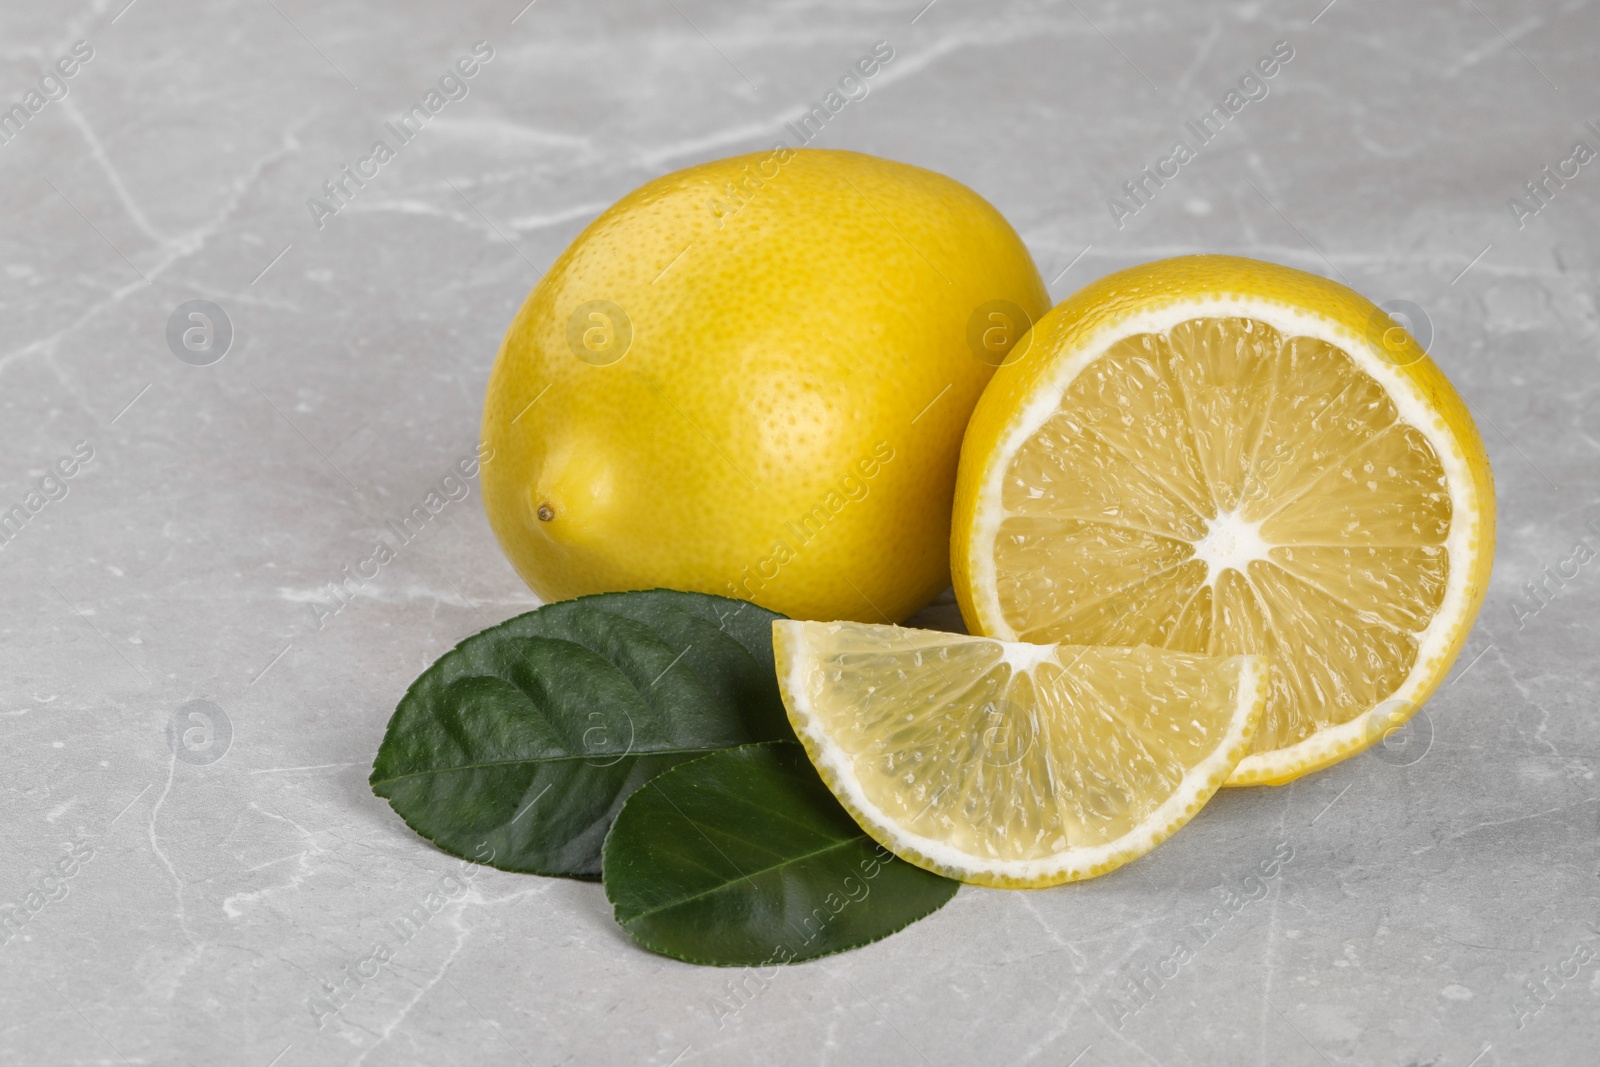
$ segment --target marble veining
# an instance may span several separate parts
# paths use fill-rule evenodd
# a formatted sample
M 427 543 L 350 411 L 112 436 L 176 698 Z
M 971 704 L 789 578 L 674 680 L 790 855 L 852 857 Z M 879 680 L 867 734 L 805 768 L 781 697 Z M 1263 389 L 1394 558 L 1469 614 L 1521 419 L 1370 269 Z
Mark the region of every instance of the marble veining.
M 0 1062 L 8 1064 L 976 1064 L 1552 1064 L 1590 1062 L 1600 1037 L 1600 730 L 1593 622 L 1600 604 L 1600 345 L 1600 104 L 1592 56 L 1600 18 L 1593 4 L 1283 2 L 1132 5 L 1045 0 L 715 4 L 702 0 L 473 0 L 451 4 L 117 0 L 5 3 L 0 18 L 0 511 L 0 867 Z M 600 887 L 462 865 L 413 836 L 365 784 L 387 716 L 413 676 L 462 637 L 536 604 L 496 548 L 469 473 L 487 374 L 503 329 L 542 270 L 599 210 L 651 176 L 709 158 L 797 140 L 861 150 L 941 170 L 972 186 L 1014 221 L 1057 299 L 1110 270 L 1162 255 L 1215 250 L 1272 259 L 1342 280 L 1381 302 L 1400 301 L 1473 408 L 1495 465 L 1500 521 L 1495 580 L 1460 662 L 1403 740 L 1283 788 L 1228 791 L 1151 856 L 1092 882 L 1025 894 L 965 888 L 947 908 L 881 944 L 797 967 L 747 972 L 692 967 L 643 952 L 615 927 Z M 926 609 L 924 625 L 960 625 L 948 599 Z M 841 82 L 863 56 L 888 54 L 873 77 Z

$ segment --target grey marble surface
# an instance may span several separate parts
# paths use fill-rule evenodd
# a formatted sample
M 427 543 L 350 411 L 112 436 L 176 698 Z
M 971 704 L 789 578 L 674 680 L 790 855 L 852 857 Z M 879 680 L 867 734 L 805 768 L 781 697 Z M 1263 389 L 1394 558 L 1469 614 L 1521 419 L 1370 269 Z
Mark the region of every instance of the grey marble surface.
M 1575 544 L 1600 547 L 1599 162 L 1532 198 L 1523 185 L 1600 140 L 1600 13 L 1590 3 L 1065 2 L 625 2 L 310 3 L 305 0 L 149 0 L 46 4 L 0 4 L 0 106 L 23 105 L 0 150 L 0 507 L 39 505 L 0 551 L 0 903 L 24 908 L 0 950 L 0 1062 L 7 1064 L 1053 1064 L 1537 1065 L 1593 1063 L 1600 1040 L 1600 736 L 1594 630 L 1600 575 Z M 650 177 L 708 158 L 766 147 L 879 40 L 896 58 L 817 139 L 949 172 L 1011 217 L 1058 298 L 1113 268 L 1174 253 L 1224 250 L 1286 262 L 1423 309 L 1438 360 L 1473 405 L 1498 474 L 1500 543 L 1493 586 L 1465 653 L 1401 756 L 1365 755 L 1281 789 L 1224 792 L 1174 840 L 1134 865 L 1090 883 L 1025 894 L 965 888 L 948 908 L 885 942 L 728 990 L 738 975 L 646 954 L 615 928 L 599 886 L 474 869 L 429 924 L 320 1028 L 308 1004 L 458 867 L 410 833 L 365 784 L 384 723 L 410 678 L 461 637 L 536 604 L 496 549 L 476 495 L 450 506 L 346 607 L 318 617 L 318 593 L 473 449 L 486 377 L 502 331 L 540 271 L 602 207 Z M 343 208 L 317 219 L 306 203 L 481 40 L 494 56 Z M 1282 40 L 1294 56 L 1146 205 L 1107 205 Z M 221 307 L 233 334 L 224 358 L 200 367 L 175 357 L 168 322 L 191 299 Z M 1164 963 L 1221 886 L 1248 898 L 1181 967 Z M 217 729 L 172 742 L 171 723 L 205 701 Z M 1288 856 L 1263 883 L 1244 880 L 1273 855 Z M 40 79 L 63 56 L 73 76 Z

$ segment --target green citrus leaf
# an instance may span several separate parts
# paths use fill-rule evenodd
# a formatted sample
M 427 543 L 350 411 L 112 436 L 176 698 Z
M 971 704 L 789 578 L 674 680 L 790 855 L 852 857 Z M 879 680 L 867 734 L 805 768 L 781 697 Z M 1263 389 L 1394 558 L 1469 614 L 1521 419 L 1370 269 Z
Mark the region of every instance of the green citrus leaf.
M 615 820 L 604 848 L 604 885 L 618 921 L 638 943 L 654 951 L 696 964 L 765 966 L 825 956 L 878 940 L 937 910 L 952 898 L 960 884 L 895 858 L 862 831 L 821 780 L 798 743 L 751 744 L 693 760 L 656 777 L 629 798 Z
M 742 601 L 704 594 L 655 590 L 604 594 L 549 604 L 467 638 L 416 679 L 396 708 L 375 761 L 369 784 L 415 831 L 448 853 L 512 871 L 594 878 L 600 873 L 602 842 L 625 797 L 652 777 L 685 760 L 749 742 L 794 738 L 777 690 L 771 646 L 771 621 L 782 616 Z

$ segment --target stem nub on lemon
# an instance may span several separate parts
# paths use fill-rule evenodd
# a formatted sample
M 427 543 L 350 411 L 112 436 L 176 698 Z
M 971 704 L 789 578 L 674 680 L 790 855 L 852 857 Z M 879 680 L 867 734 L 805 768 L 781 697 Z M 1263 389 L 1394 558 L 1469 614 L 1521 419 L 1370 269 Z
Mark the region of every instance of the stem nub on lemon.
M 740 597 L 795 617 L 894 621 L 909 615 L 948 584 L 951 503 L 961 439 L 972 407 L 998 362 L 1049 302 L 1030 255 L 996 209 L 961 183 L 923 169 L 852 152 L 785 148 L 703 164 L 658 178 L 623 198 L 585 229 L 534 288 L 506 335 L 489 383 L 482 432 L 494 455 L 483 467 L 483 492 L 491 526 L 520 576 L 544 600 L 657 586 Z
M 865 830 L 902 859 L 965 882 L 1005 888 L 1041 887 L 1103 874 L 1151 850 L 1190 819 L 1216 791 L 1244 755 L 1267 698 L 1266 662 L 1258 656 L 1204 657 L 1160 649 L 1038 645 L 887 626 L 778 621 L 772 625 L 779 686 L 792 723 L 824 781 Z
M 1262 725 L 1228 784 L 1282 783 L 1362 750 L 1404 722 L 1436 688 L 1461 648 L 1487 588 L 1494 543 L 1494 494 L 1488 459 L 1466 406 L 1434 362 L 1392 318 L 1348 288 L 1297 270 L 1235 257 L 1189 256 L 1137 266 L 1092 283 L 1039 321 L 1021 356 L 1002 367 L 977 406 L 963 446 L 952 541 L 953 585 L 970 629 L 1010 641 L 1156 646 L 1217 656 L 1259 652 L 1270 658 L 1271 691 Z

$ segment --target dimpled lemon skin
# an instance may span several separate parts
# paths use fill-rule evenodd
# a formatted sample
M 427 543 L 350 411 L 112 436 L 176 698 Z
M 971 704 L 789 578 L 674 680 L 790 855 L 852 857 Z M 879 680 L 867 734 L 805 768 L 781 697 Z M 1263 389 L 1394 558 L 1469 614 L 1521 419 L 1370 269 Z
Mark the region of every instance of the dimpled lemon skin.
M 848 151 L 778 149 L 704 164 L 655 179 L 609 208 L 574 241 L 532 291 L 505 338 L 489 382 L 482 434 L 492 453 L 481 474 L 486 511 L 504 552 L 533 591 L 547 602 L 598 592 L 662 587 L 735 596 L 801 619 L 900 621 L 948 585 L 950 518 L 959 448 L 969 415 L 994 369 L 967 344 L 969 321 L 986 304 L 1006 300 L 1036 319 L 1049 299 L 1030 255 L 1003 216 L 965 185 L 927 170 Z

